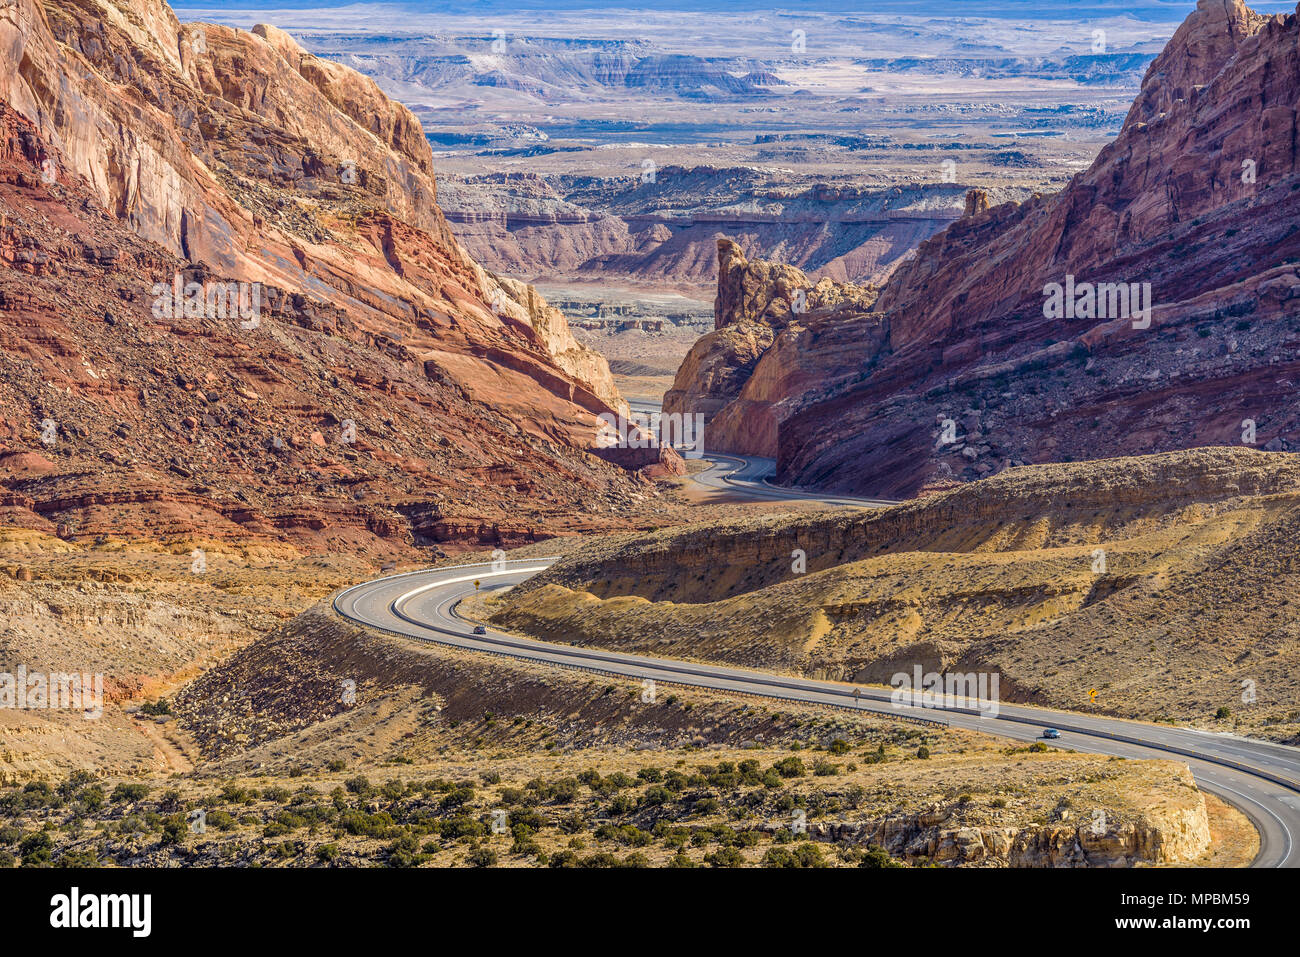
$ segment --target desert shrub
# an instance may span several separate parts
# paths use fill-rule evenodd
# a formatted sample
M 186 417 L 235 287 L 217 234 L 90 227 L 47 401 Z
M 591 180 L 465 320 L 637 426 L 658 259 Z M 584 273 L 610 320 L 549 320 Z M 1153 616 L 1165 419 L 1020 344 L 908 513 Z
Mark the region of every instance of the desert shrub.
M 608 813 L 613 816 L 622 816 L 636 809 L 637 805 L 637 801 L 629 795 L 618 795 L 611 802 L 607 809 Z
M 771 768 L 782 778 L 792 778 L 801 777 L 806 774 L 805 766 L 800 758 L 793 755 L 776 762 Z
M 173 845 L 182 843 L 189 829 L 189 824 L 184 814 L 177 813 L 169 816 L 163 820 L 160 841 L 163 846 Z
M 348 792 L 354 794 L 363 799 L 370 795 L 373 789 L 367 777 L 363 775 L 358 775 L 344 781 L 344 786 Z
M 581 813 L 573 812 L 562 817 L 558 820 L 556 825 L 561 832 L 569 834 L 575 834 L 583 832 L 587 829 L 587 822 L 585 817 Z
M 90 868 L 99 866 L 99 857 L 92 849 L 87 848 L 83 849 L 73 849 L 65 850 L 55 861 L 55 866 L 63 868 Z
M 147 784 L 139 783 L 119 783 L 114 789 L 110 796 L 110 800 L 114 803 L 136 803 L 146 798 L 150 792 L 150 788 Z
M 524 856 L 543 857 L 542 847 L 530 839 L 516 836 L 509 850 L 509 853 L 516 856 Z
M 379 812 L 371 814 L 355 809 L 350 809 L 340 813 L 338 823 L 339 828 L 349 834 L 379 838 L 386 837 L 394 825 L 392 818 L 387 812 Z
M 692 806 L 692 812 L 701 815 L 715 813 L 720 807 L 719 801 L 715 798 L 710 796 L 697 799 Z
M 798 866 L 795 856 L 791 851 L 784 847 L 775 846 L 768 849 L 760 861 L 760 866 L 768 868 L 794 868 Z
M 496 851 L 492 849 L 483 847 L 473 849 L 467 857 L 467 861 L 471 866 L 480 868 L 497 866 L 498 861 L 498 856 Z
M 610 840 L 628 846 L 643 847 L 653 843 L 653 835 L 633 825 L 617 825 L 606 823 L 598 827 L 594 833 L 595 838 L 602 840 Z
M 659 806 L 673 801 L 673 793 L 663 786 L 656 785 L 647 789 L 643 796 L 644 803 L 649 806 Z
M 39 831 L 25 837 L 20 843 L 18 848 L 19 854 L 27 864 L 29 858 L 41 860 L 48 860 L 53 843 L 49 834 L 43 831 Z
M 440 808 L 444 810 L 452 810 L 463 806 L 474 798 L 474 792 L 473 787 L 459 787 L 446 794 L 441 800 L 439 804 Z
M 527 796 L 526 792 L 522 789 L 510 787 L 500 789 L 500 801 L 503 805 L 510 806 L 517 805 L 525 803 Z
M 234 817 L 226 811 L 221 809 L 215 809 L 205 812 L 205 826 L 210 826 L 222 831 L 227 831 L 233 829 L 236 825 L 236 821 Z
M 482 837 L 487 833 L 487 829 L 483 822 L 467 815 L 460 815 L 438 822 L 438 832 L 443 838 L 452 840 L 464 838 L 473 838 Z
M 547 825 L 546 818 L 539 812 L 533 809 L 518 809 L 510 814 L 511 827 L 526 827 L 535 832 L 541 829 Z
M 871 847 L 865 853 L 859 864 L 860 867 L 878 869 L 903 867 L 901 863 L 893 859 L 884 849 L 877 847 Z
M 726 868 L 743 866 L 745 862 L 743 855 L 734 847 L 724 847 L 710 854 L 706 854 L 704 860 L 711 866 L 717 868 Z
M 242 804 L 247 805 L 253 803 L 258 797 L 258 791 L 237 784 L 232 781 L 222 786 L 219 796 L 220 801 L 229 804 Z

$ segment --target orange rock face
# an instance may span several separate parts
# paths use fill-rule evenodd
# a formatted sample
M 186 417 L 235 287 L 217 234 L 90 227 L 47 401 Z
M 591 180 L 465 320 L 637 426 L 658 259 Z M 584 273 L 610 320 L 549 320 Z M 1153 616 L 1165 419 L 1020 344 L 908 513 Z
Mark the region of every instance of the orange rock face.
M 805 383 L 806 374 L 820 380 L 819 371 L 801 367 L 799 343 L 845 314 L 862 315 L 876 298 L 873 287 L 834 283 L 826 278 L 814 284 L 801 270 L 788 265 L 747 260 L 737 243 L 724 239 L 718 241 L 718 293 L 715 303 L 715 331 L 700 338 L 684 360 L 663 403 L 664 412 L 701 413 L 708 417 L 706 448 L 716 451 L 776 456 L 778 416 L 771 406 Z
M 431 150 L 413 115 L 349 68 L 313 57 L 272 26 L 246 32 L 209 24 L 182 24 L 159 0 L 105 0 L 92 4 L 16 0 L 0 10 L 0 477 L 14 521 L 79 539 L 134 535 L 298 542 L 310 548 L 407 549 L 418 543 L 522 540 L 589 525 L 644 483 L 591 454 L 599 414 L 625 410 L 603 359 L 574 341 L 563 318 L 530 287 L 488 274 L 458 247 L 437 205 Z
M 815 310 L 777 335 L 740 384 L 729 382 L 726 395 L 766 403 L 746 427 L 715 410 L 708 444 L 777 456 L 782 480 L 860 493 L 901 496 L 948 481 L 978 478 L 1017 464 L 1245 443 L 1276 451 L 1300 448 L 1300 368 L 1295 347 L 1300 328 L 1292 298 L 1300 289 L 1300 186 L 1295 129 L 1300 73 L 1300 23 L 1295 15 L 1262 17 L 1234 0 L 1202 0 L 1151 67 L 1119 137 L 1059 194 L 986 209 L 978 193 L 969 200 L 966 216 L 926 243 L 897 269 L 870 306 L 823 323 Z M 677 382 L 680 393 L 705 392 L 690 374 Z M 1133 310 L 1120 299 L 1120 283 L 1132 294 Z

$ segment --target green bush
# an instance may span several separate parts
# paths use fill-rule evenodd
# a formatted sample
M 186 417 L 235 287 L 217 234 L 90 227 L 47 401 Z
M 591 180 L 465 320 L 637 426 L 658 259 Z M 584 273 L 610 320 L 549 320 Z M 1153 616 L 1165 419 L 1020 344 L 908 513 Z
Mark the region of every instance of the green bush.
M 205 812 L 205 826 L 210 826 L 222 831 L 227 831 L 233 829 L 236 825 L 236 821 L 234 817 L 223 809 L 215 809 Z
M 394 822 L 387 812 L 378 812 L 372 815 L 360 810 L 350 809 L 340 813 L 338 822 L 338 826 L 345 832 L 355 835 L 379 838 L 386 837 L 394 826 Z
M 772 770 L 776 772 L 781 778 L 795 778 L 804 776 L 806 773 L 806 769 L 801 759 L 797 756 L 790 756 L 777 762 L 772 766 Z
M 109 799 L 114 803 L 136 803 L 146 798 L 150 792 L 150 788 L 147 784 L 139 783 L 120 783 L 114 789 Z
M 35 861 L 48 861 L 53 843 L 48 833 L 40 831 L 29 835 L 22 840 L 19 845 L 19 854 L 23 859 L 25 864 L 31 859 Z
M 743 866 L 745 862 L 743 855 L 733 847 L 724 847 L 715 852 L 705 855 L 704 861 L 714 868 L 726 868 Z
M 162 827 L 161 844 L 165 846 L 182 843 L 189 829 L 189 824 L 185 815 L 177 813 L 169 816 L 163 820 Z
M 879 869 L 904 867 L 901 863 L 893 859 L 884 849 L 877 847 L 870 847 L 859 863 L 859 867 Z
M 479 847 L 470 852 L 466 860 L 471 866 L 481 868 L 497 866 L 498 861 L 498 856 L 496 851 L 492 849 L 484 847 Z

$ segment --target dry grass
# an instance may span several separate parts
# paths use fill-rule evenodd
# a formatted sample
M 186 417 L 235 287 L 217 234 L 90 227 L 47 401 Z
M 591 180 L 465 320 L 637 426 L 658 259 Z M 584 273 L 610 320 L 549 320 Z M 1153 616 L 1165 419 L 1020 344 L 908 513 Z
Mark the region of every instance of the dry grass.
M 873 513 L 826 513 L 736 521 L 593 542 L 553 569 L 503 597 L 492 611 L 494 623 L 538 636 L 686 658 L 722 661 L 848 681 L 886 683 L 894 672 L 912 670 L 998 671 L 1005 700 L 1226 728 L 1292 741 L 1300 734 L 1300 559 L 1293 548 L 1300 523 L 1300 475 L 1293 457 L 1222 448 L 1105 462 L 1020 469 L 940 495 Z M 791 552 L 806 552 L 808 573 L 794 573 Z M 1242 703 L 1244 687 L 1253 688 L 1255 702 Z

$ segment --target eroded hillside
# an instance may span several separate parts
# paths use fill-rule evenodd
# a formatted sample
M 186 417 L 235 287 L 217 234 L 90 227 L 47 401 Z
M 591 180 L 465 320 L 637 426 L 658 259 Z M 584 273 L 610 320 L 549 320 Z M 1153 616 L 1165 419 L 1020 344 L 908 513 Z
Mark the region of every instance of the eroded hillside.
M 1291 456 L 1226 448 L 1082 464 L 1027 467 L 888 509 L 679 528 L 648 538 L 615 537 L 579 550 L 498 600 L 492 621 L 540 637 L 859 682 L 887 683 L 898 670 L 999 672 L 1004 700 L 1132 716 L 1244 727 L 1276 739 L 1296 738 L 1300 634 L 1294 621 L 1300 568 L 1292 547 L 1300 514 L 1300 466 Z M 806 558 L 806 572 L 797 571 L 799 552 Z
M 437 205 L 430 147 L 414 117 L 363 76 L 303 52 L 290 37 L 270 26 L 247 32 L 206 24 L 180 24 L 166 4 L 152 0 L 100 0 L 87 4 L 19 0 L 0 11 L 0 475 L 9 522 L 82 542 L 106 539 L 215 540 L 404 555 L 415 545 L 521 542 L 563 531 L 613 526 L 651 490 L 644 480 L 592 457 L 597 414 L 624 407 L 604 360 L 572 339 L 565 320 L 530 287 L 488 274 L 460 250 Z

